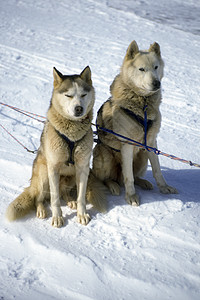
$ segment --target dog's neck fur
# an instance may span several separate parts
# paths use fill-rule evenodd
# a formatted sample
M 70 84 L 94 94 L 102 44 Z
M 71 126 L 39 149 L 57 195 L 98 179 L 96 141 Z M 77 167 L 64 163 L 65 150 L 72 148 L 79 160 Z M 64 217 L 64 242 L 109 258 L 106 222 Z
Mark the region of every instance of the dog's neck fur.
M 143 96 L 136 93 L 138 92 L 134 87 L 132 88 L 123 81 L 122 76 L 120 73 L 119 75 L 117 75 L 110 87 L 110 91 L 112 95 L 112 99 L 113 103 L 120 106 L 121 104 L 124 108 L 128 109 L 138 115 L 142 117 L 143 117 L 143 111 L 144 105 L 148 105 L 148 113 L 149 117 L 151 115 L 151 111 L 158 110 L 161 102 L 161 90 L 158 91 L 151 95 L 145 96 Z
M 61 115 L 55 108 L 54 108 L 52 104 L 47 113 L 47 118 L 49 123 L 60 133 L 66 136 L 66 137 L 72 141 L 78 141 L 84 137 L 90 128 L 93 115 L 93 109 L 90 110 L 87 115 L 82 118 L 84 119 L 78 120 L 70 120 Z

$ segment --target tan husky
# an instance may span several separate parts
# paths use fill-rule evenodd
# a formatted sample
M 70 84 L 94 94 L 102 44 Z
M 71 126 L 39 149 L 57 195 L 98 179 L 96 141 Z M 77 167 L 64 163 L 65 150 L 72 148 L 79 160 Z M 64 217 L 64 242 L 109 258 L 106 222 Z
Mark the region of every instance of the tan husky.
M 128 47 L 121 69 L 120 74 L 116 76 L 110 88 L 111 96 L 109 100 L 103 104 L 98 113 L 97 120 L 97 124 L 103 127 L 114 131 L 119 134 L 130 138 L 144 144 L 144 127 L 147 126 L 147 134 L 146 145 L 153 147 L 157 147 L 156 138 L 160 128 L 161 122 L 161 116 L 159 108 L 161 101 L 161 80 L 163 76 L 164 63 L 161 57 L 160 48 L 159 44 L 155 43 L 150 46 L 149 50 L 140 52 L 137 44 L 134 40 Z M 153 187 L 151 183 L 141 178 L 144 174 L 147 168 L 147 163 L 149 158 L 152 168 L 153 174 L 159 188 L 162 193 L 177 193 L 176 189 L 167 185 L 161 172 L 158 157 L 154 153 L 129 144 L 122 138 L 116 137 L 110 133 L 98 130 L 98 137 L 99 141 L 94 150 L 93 159 L 93 170 L 96 176 L 107 185 L 113 195 L 118 195 L 120 192 L 120 185 L 124 181 L 125 189 L 125 198 L 128 203 L 132 205 L 139 205 L 139 198 L 135 190 L 134 183 L 145 189 L 152 189 Z M 146 126 L 144 119 L 144 112 L 147 108 L 147 113 Z
M 56 227 L 61 227 L 64 223 L 61 209 L 60 198 L 64 198 L 72 208 L 77 208 L 77 212 L 78 222 L 85 225 L 89 222 L 90 217 L 86 210 L 86 203 L 85 199 L 87 193 L 87 200 L 95 206 L 101 211 L 105 211 L 106 205 L 103 184 L 96 179 L 92 172 L 89 173 L 89 164 L 92 151 L 93 141 L 93 135 L 91 127 L 91 123 L 93 115 L 93 107 L 95 99 L 95 93 L 92 84 L 90 67 L 86 67 L 79 75 L 62 75 L 59 71 L 54 68 L 53 72 L 54 78 L 54 89 L 49 109 L 47 115 L 47 119 L 41 137 L 41 143 L 33 167 L 31 182 L 30 186 L 10 204 L 6 212 L 7 218 L 11 221 L 24 216 L 31 209 L 36 206 L 38 218 L 46 218 L 47 214 L 43 201 L 50 198 L 52 213 L 52 225 Z M 73 191 L 77 188 L 77 201 L 70 201 L 74 195 Z

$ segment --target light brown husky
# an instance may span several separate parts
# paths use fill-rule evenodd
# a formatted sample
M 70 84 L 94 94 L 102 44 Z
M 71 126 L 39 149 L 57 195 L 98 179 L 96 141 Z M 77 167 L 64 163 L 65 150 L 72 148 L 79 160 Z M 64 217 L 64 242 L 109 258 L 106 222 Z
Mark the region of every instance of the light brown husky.
M 160 128 L 161 122 L 161 116 L 159 108 L 161 101 L 161 80 L 163 76 L 164 64 L 161 55 L 159 43 L 153 43 L 147 51 L 140 51 L 137 44 L 134 40 L 128 47 L 121 69 L 120 74 L 116 76 L 110 88 L 111 94 L 110 99 L 103 104 L 98 113 L 97 120 L 97 124 L 103 127 L 114 131 L 119 134 L 130 138 L 144 144 L 144 109 L 147 109 L 147 145 L 155 148 L 157 145 L 156 138 Z M 118 195 L 120 191 L 120 185 L 124 180 L 125 190 L 125 198 L 128 203 L 132 205 L 139 205 L 139 198 L 135 190 L 134 183 L 145 189 L 151 189 L 153 188 L 151 183 L 141 178 L 144 174 L 147 168 L 147 163 L 149 158 L 152 168 L 153 174 L 159 188 L 162 193 L 177 193 L 176 189 L 167 185 L 161 172 L 159 163 L 158 156 L 153 153 L 129 144 L 122 138 L 116 137 L 109 133 L 99 130 L 98 131 L 99 142 L 95 147 L 93 154 L 93 171 L 98 178 L 105 183 L 113 194 Z
M 103 184 L 97 180 L 90 170 L 89 176 L 89 164 L 92 151 L 93 141 L 93 135 L 91 127 L 91 123 L 93 115 L 93 107 L 95 99 L 95 93 L 92 84 L 90 67 L 86 67 L 79 75 L 64 76 L 54 68 L 53 72 L 54 78 L 54 89 L 49 109 L 47 115 L 47 119 L 41 137 L 41 143 L 35 160 L 33 166 L 31 182 L 30 186 L 10 204 L 6 212 L 7 218 L 11 221 L 21 217 L 28 213 L 30 209 L 36 206 L 38 218 L 45 218 L 47 215 L 43 200 L 50 198 L 52 213 L 52 225 L 56 227 L 61 227 L 64 223 L 61 209 L 60 198 L 64 198 L 72 208 L 77 208 L 77 212 L 78 222 L 85 225 L 89 222 L 90 217 L 86 210 L 86 193 L 88 201 L 101 211 L 105 211 L 106 204 Z M 77 202 L 71 201 L 72 197 L 71 191 L 77 188 Z

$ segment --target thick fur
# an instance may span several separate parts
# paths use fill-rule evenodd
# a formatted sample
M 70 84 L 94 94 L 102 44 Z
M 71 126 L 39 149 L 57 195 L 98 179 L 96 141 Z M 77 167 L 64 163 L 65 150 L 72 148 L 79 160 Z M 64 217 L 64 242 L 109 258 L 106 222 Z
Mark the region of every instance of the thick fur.
M 134 40 L 128 47 L 120 72 L 116 77 L 110 87 L 111 94 L 111 98 L 103 104 L 98 113 L 97 120 L 97 124 L 108 129 L 112 130 L 117 133 L 135 140 L 144 144 L 144 130 L 139 121 L 124 112 L 124 108 L 141 119 L 144 119 L 144 106 L 147 105 L 147 118 L 151 121 L 151 125 L 147 133 L 147 145 L 153 147 L 157 147 L 157 143 L 156 138 L 160 128 L 161 122 L 161 116 L 159 108 L 161 101 L 161 80 L 163 76 L 164 68 L 164 63 L 161 57 L 160 47 L 158 43 L 151 44 L 148 51 L 140 51 L 137 44 Z M 120 192 L 120 185 L 125 184 L 125 198 L 128 203 L 132 205 L 139 205 L 139 197 L 136 193 L 134 183 L 145 189 L 152 189 L 153 187 L 151 183 L 141 178 L 146 172 L 148 160 L 150 160 L 154 177 L 161 192 L 164 193 L 177 193 L 176 189 L 167 185 L 161 172 L 159 163 L 158 156 L 153 153 L 131 145 L 126 143 L 124 140 L 104 131 L 98 130 L 99 143 L 95 147 L 93 154 L 93 171 L 96 176 L 107 185 L 112 194 L 118 195 Z
M 77 212 L 78 222 L 85 225 L 89 222 L 90 217 L 86 210 L 86 191 L 88 200 L 98 209 L 104 213 L 106 209 L 105 189 L 103 185 L 92 173 L 89 169 L 89 164 L 92 151 L 93 141 L 93 135 L 91 127 L 91 123 L 93 115 L 93 108 L 95 97 L 95 93 L 92 84 L 90 67 L 86 67 L 80 74 L 71 76 L 63 75 L 54 68 L 53 72 L 54 76 L 54 89 L 49 109 L 47 113 L 47 119 L 42 133 L 40 146 L 35 160 L 33 164 L 32 176 L 30 186 L 9 205 L 6 214 L 7 218 L 11 221 L 22 217 L 28 213 L 32 208 L 36 207 L 38 218 L 46 218 L 47 214 L 43 201 L 50 199 L 52 212 L 52 225 L 56 227 L 61 227 L 64 223 L 60 203 L 60 197 L 69 202 L 69 207 L 77 208 Z M 70 147 L 62 135 L 63 135 L 76 144 L 71 155 Z M 70 156 L 73 156 L 74 164 L 69 163 Z

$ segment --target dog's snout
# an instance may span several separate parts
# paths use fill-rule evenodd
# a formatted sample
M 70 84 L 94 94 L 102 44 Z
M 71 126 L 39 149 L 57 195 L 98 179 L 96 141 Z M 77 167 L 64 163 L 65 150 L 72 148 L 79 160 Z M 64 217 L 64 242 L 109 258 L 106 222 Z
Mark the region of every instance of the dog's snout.
M 160 88 L 161 84 L 162 83 L 158 80 L 154 80 L 153 82 L 153 86 L 155 90 Z
M 83 112 L 83 107 L 81 106 L 76 106 L 75 109 L 75 116 L 81 116 Z

